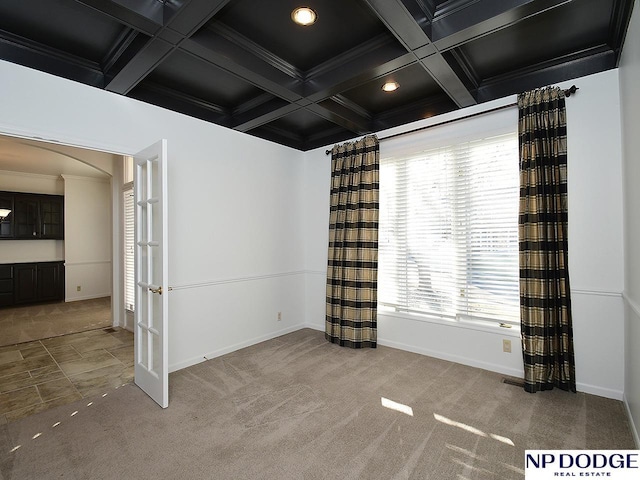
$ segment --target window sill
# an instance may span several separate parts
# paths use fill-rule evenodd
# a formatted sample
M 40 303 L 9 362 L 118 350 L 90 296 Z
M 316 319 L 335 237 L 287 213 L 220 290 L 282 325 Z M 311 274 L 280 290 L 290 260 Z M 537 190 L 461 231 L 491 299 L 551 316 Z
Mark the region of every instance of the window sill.
M 398 318 L 405 320 L 443 325 L 451 327 L 480 331 L 501 336 L 507 336 L 521 338 L 521 331 L 519 326 L 514 325 L 510 328 L 502 327 L 499 321 L 480 320 L 468 317 L 454 319 L 430 315 L 396 311 L 379 306 L 377 311 L 379 316 L 384 316 Z

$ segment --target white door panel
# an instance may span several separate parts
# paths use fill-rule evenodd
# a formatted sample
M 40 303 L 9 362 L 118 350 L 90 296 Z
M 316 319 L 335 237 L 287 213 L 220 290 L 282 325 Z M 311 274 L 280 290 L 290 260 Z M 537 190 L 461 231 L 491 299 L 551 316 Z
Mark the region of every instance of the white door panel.
M 135 383 L 163 408 L 168 407 L 168 328 L 167 215 L 166 140 L 162 140 L 135 155 L 135 179 L 134 183 L 135 207 L 135 246 L 136 256 L 135 267 L 136 289 L 135 326 Z

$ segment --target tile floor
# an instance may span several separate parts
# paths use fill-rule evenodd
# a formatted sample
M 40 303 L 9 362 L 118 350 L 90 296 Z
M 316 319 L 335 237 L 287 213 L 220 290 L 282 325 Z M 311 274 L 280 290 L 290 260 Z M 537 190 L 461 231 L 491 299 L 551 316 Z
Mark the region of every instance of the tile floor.
M 112 325 L 111 312 L 111 297 L 105 297 L 94 299 L 70 302 L 60 302 L 13 306 L 0 308 L 0 345 L 12 345 L 20 343 L 32 342 L 40 339 L 80 332 L 88 330 L 108 327 Z
M 132 381 L 134 376 L 133 333 L 123 329 L 105 328 L 24 343 L 0 347 L 0 425 L 53 407 L 69 403 L 79 399 L 96 396 Z

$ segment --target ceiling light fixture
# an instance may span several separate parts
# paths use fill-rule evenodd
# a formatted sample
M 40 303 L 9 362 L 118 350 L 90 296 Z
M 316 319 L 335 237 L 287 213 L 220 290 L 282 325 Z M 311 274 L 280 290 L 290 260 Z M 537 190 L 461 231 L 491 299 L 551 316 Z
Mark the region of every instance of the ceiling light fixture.
M 11 211 L 10 209 L 6 209 L 0 208 L 0 222 L 4 221 L 11 213 Z
M 299 7 L 292 11 L 291 16 L 292 20 L 296 23 L 303 26 L 308 26 L 314 24 L 317 19 L 317 15 L 315 11 L 308 7 Z
M 386 92 L 392 92 L 396 90 L 400 87 L 400 83 L 393 81 L 389 82 L 387 82 L 382 86 L 382 90 Z

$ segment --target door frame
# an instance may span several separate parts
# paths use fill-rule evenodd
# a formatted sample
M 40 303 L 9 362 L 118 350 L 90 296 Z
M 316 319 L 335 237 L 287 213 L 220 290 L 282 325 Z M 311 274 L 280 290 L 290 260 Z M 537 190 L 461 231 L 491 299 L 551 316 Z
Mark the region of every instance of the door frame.
M 124 293 L 123 242 L 122 238 L 123 230 L 122 201 L 121 197 L 124 174 L 123 162 L 115 157 L 112 161 L 113 173 L 109 172 L 93 164 L 76 159 L 108 174 L 111 178 L 111 188 L 112 202 L 111 207 L 112 229 L 112 247 L 111 256 L 112 288 L 111 306 L 112 326 L 128 327 L 124 305 Z M 85 138 L 75 138 L 63 140 L 53 133 L 40 131 L 32 129 L 13 131 L 9 130 L 10 126 L 0 124 L 0 135 L 13 138 L 43 143 L 77 148 L 110 154 L 121 157 L 133 157 L 139 149 L 106 143 L 102 143 Z M 131 332 L 135 330 L 132 323 Z

